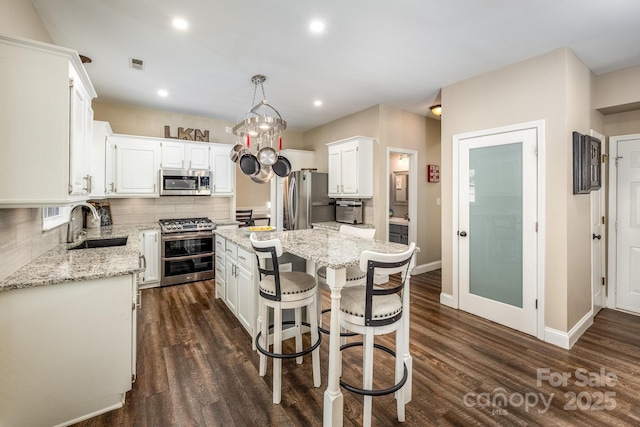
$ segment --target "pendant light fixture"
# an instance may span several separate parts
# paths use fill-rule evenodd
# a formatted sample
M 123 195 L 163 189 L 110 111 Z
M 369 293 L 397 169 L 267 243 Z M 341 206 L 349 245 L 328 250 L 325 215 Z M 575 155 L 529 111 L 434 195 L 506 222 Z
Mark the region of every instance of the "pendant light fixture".
M 250 150 L 252 140 L 256 139 L 259 144 L 268 144 L 271 146 L 281 143 L 282 132 L 286 129 L 286 122 L 277 110 L 267 102 L 263 84 L 267 77 L 261 74 L 256 74 L 250 79 L 254 86 L 254 92 L 252 106 L 237 122 L 232 130 L 233 134 L 243 139 L 243 141 Z M 256 95 L 258 86 L 260 86 L 262 93 L 262 100 L 256 104 Z

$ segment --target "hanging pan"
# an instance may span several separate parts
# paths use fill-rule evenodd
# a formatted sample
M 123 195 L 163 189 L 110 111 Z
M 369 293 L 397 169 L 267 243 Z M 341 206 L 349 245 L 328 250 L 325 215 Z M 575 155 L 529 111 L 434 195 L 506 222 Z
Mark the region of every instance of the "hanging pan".
M 291 164 L 287 158 L 281 155 L 278 155 L 276 162 L 271 166 L 275 174 L 283 178 L 288 176 L 291 172 Z M 279 150 L 283 149 L 282 148 L 282 138 L 280 138 L 279 143 Z
M 271 145 L 271 140 L 269 146 L 266 146 L 258 150 L 257 155 L 259 162 L 263 165 L 270 166 L 274 164 L 277 160 L 277 153 L 275 149 Z
M 249 153 L 249 151 L 243 143 L 237 142 L 233 147 L 230 153 L 230 159 L 235 163 L 237 163 L 239 159 L 243 154 L 248 153 Z
M 241 155 L 239 159 L 239 164 L 240 168 L 244 174 L 251 177 L 256 175 L 260 170 L 260 164 L 258 160 L 250 151 L 250 138 L 247 134 L 247 152 Z
M 272 168 L 272 166 L 266 165 L 261 165 L 260 170 L 255 176 L 251 176 L 251 178 L 254 182 L 259 183 L 265 183 L 269 182 L 272 178 L 274 174 L 274 172 Z

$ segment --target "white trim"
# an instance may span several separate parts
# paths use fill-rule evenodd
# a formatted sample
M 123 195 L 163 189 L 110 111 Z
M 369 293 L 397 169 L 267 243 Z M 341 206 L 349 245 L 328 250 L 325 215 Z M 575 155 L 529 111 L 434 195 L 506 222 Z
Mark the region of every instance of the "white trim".
M 601 215 L 607 217 L 606 206 L 607 190 L 607 181 L 606 168 L 602 165 L 601 172 L 601 183 L 600 210 Z M 606 257 L 607 228 L 606 225 L 602 228 L 602 241 L 603 243 L 601 247 L 601 273 L 605 279 L 605 283 L 607 282 Z M 601 140 L 601 155 L 604 155 L 606 159 L 608 159 L 607 152 L 606 136 L 592 129 L 590 131 L 590 135 Z M 594 302 L 593 297 L 595 289 L 593 288 L 596 286 L 601 286 L 599 280 L 594 282 L 593 271 L 593 266 L 591 266 L 591 306 L 592 318 L 597 314 L 594 309 Z M 590 226 L 593 226 L 594 220 L 592 217 L 593 212 L 591 206 L 593 203 L 593 191 L 590 194 Z M 607 293 L 602 289 L 601 303 L 603 307 L 607 307 L 606 297 L 604 295 Z M 591 244 L 590 260 L 593 261 L 593 244 Z
M 390 206 L 389 200 L 390 190 L 390 163 L 389 158 L 392 153 L 407 154 L 409 163 L 409 200 L 408 211 L 409 217 L 415 220 L 409 222 L 408 235 L 409 243 L 414 242 L 417 244 L 418 227 L 416 219 L 417 217 L 417 194 L 418 178 L 417 174 L 418 156 L 418 152 L 414 150 L 390 147 L 387 147 L 386 164 L 386 172 L 385 179 L 386 185 L 385 200 L 386 200 L 384 235 L 378 239 L 388 241 L 389 231 L 388 213 Z
M 120 398 L 121 402 L 117 403 L 82 416 L 76 418 L 59 424 L 54 427 L 64 427 L 72 425 L 106 413 L 123 407 L 125 402 L 125 394 L 122 394 Z
M 545 158 L 546 147 L 545 120 L 537 120 L 529 122 L 454 135 L 452 143 L 452 224 L 452 254 L 452 284 L 451 307 L 459 309 L 459 265 L 458 256 L 459 252 L 457 234 L 459 223 L 458 201 L 459 173 L 458 162 L 459 153 L 458 147 L 461 140 L 494 134 L 518 131 L 534 128 L 537 134 L 537 221 L 538 225 L 537 242 L 537 282 L 536 280 L 538 305 L 537 316 L 537 338 L 545 340 L 545 303 L 545 252 L 546 218 L 545 214 L 546 204 L 546 166 Z
M 440 294 L 440 302 L 441 304 L 455 309 L 457 308 L 454 304 L 454 298 L 452 294 L 449 294 L 442 292 Z
M 616 309 L 617 279 L 617 234 L 616 230 L 617 214 L 617 168 L 616 161 L 618 149 L 618 142 L 634 139 L 640 139 L 640 134 L 628 134 L 628 135 L 609 136 L 609 155 L 608 159 L 609 163 L 608 196 L 609 201 L 607 234 L 608 236 L 608 268 L 607 272 L 608 290 L 606 304 L 608 308 Z
M 571 348 L 593 323 L 593 312 L 589 311 L 569 332 L 563 332 L 547 327 L 544 331 L 544 341 L 568 350 Z
M 417 266 L 415 266 L 411 273 L 412 275 L 416 275 L 425 273 L 436 270 L 442 268 L 442 262 L 443 261 L 440 260 L 425 264 L 424 264 Z
M 54 207 L 42 207 L 42 230 L 45 231 L 50 230 L 61 225 L 66 224 L 69 220 L 70 206 L 56 206 Z M 47 209 L 53 209 L 58 207 L 60 210 L 58 215 L 46 217 L 46 213 Z

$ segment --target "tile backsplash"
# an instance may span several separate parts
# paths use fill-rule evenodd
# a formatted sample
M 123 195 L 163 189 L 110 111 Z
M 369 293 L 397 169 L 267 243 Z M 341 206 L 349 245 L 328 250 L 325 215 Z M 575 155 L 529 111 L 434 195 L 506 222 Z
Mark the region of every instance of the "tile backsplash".
M 160 219 L 171 218 L 182 218 L 207 217 L 213 220 L 229 219 L 233 217 L 231 210 L 231 197 L 176 196 L 164 196 L 159 198 L 109 199 L 111 207 L 111 216 L 114 224 L 131 224 L 156 222 Z
M 0 209 L 0 256 L 2 260 L 0 264 L 0 279 L 8 276 L 20 268 L 51 249 L 57 244 L 66 241 L 67 224 L 42 232 L 42 210 L 38 208 L 18 208 L 16 209 Z
M 8 276 L 55 246 L 66 241 L 67 224 L 42 232 L 42 210 L 38 208 L 17 208 L 15 209 L 0 209 L 0 275 L 0 279 Z M 151 223 L 163 218 L 209 217 L 212 221 L 232 218 L 231 197 L 210 197 L 176 196 L 172 197 L 127 199 L 110 199 L 112 222 L 116 224 Z M 82 210 L 78 209 L 74 212 L 80 216 L 77 220 L 82 221 Z

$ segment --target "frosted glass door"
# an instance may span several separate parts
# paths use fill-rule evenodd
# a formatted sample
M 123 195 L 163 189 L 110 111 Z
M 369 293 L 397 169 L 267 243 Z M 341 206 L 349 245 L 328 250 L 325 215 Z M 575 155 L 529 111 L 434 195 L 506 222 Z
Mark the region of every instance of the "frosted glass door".
M 523 200 L 522 177 L 522 143 L 469 149 L 469 187 L 474 196 L 469 205 L 469 291 L 473 294 L 522 308 L 522 289 L 523 285 L 522 270 L 522 210 Z
M 537 138 L 535 129 L 494 134 L 461 140 L 459 154 L 459 228 L 458 232 L 460 308 L 498 323 L 532 334 L 536 332 L 536 240 L 537 183 L 535 147 Z

